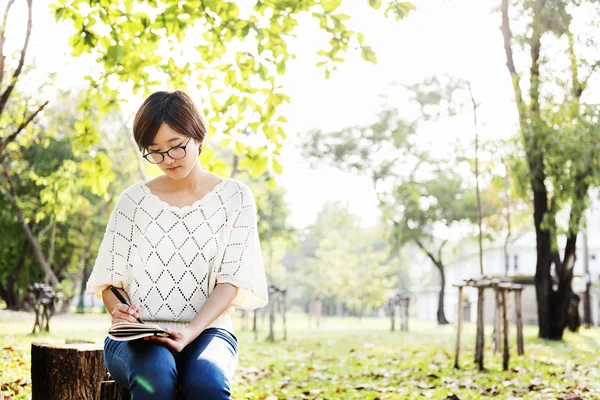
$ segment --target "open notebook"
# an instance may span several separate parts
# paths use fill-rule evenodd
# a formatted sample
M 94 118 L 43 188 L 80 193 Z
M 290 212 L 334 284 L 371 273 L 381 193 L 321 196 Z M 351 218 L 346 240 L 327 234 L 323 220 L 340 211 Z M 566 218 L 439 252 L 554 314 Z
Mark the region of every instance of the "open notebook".
M 120 322 L 113 325 L 109 328 L 108 335 L 111 339 L 118 341 L 126 341 L 138 339 L 149 336 L 154 336 L 169 337 L 168 333 L 158 325 L 145 323 L 145 324 L 125 322 Z

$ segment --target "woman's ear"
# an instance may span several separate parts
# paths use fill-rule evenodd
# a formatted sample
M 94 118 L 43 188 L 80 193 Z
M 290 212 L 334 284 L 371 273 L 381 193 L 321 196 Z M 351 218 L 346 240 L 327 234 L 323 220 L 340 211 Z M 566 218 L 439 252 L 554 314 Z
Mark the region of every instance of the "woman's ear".
M 202 149 L 203 145 L 201 142 L 199 145 L 199 154 L 198 152 L 199 156 L 202 152 Z

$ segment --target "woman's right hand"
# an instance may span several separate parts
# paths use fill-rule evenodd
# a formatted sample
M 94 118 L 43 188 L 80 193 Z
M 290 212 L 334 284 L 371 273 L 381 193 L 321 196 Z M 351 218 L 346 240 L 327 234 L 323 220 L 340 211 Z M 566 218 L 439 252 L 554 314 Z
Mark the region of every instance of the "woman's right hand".
M 140 305 L 133 305 L 129 306 L 124 304 L 117 304 L 111 314 L 112 316 L 112 323 L 113 325 L 120 322 L 125 322 L 138 323 L 140 322 L 135 319 L 139 317 L 140 309 Z

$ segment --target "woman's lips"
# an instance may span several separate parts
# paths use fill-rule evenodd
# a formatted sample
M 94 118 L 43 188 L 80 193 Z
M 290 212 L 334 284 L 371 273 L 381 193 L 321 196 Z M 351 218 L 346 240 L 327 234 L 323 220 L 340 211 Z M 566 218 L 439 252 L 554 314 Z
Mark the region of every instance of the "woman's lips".
M 169 171 L 175 171 L 179 169 L 181 167 L 179 166 L 175 166 L 177 167 L 168 168 Z

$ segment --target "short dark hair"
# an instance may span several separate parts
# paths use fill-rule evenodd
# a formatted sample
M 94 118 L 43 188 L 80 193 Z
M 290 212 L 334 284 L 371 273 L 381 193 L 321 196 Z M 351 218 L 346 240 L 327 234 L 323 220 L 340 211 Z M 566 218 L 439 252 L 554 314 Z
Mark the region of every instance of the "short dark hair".
M 136 113 L 133 125 L 133 135 L 140 151 L 147 149 L 153 142 L 155 136 L 163 122 L 167 124 L 170 128 L 182 134 L 195 139 L 201 144 L 206 136 L 207 130 L 207 122 L 205 117 L 198 109 L 189 95 L 179 89 L 174 91 L 159 91 L 152 94 L 145 100 Z

